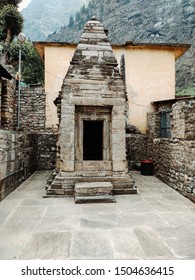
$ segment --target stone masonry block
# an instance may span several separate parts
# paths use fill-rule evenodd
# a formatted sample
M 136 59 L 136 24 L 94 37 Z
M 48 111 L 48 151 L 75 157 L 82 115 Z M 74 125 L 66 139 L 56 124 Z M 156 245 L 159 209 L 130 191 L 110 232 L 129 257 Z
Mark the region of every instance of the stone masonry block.
M 124 130 L 118 130 L 120 131 L 115 132 L 117 131 L 112 131 L 112 143 L 115 144 L 121 143 L 125 143 L 126 139 L 126 136 Z
M 74 169 L 74 161 L 64 161 L 60 163 L 60 171 L 65 172 L 71 172 L 72 171 L 73 173 Z
M 116 131 L 121 130 L 125 130 L 126 125 L 125 122 L 125 118 L 121 118 L 123 119 L 117 119 L 112 121 L 112 130 L 118 130 Z
M 119 171 L 120 172 L 127 171 L 127 162 L 125 161 L 113 161 L 113 171 L 116 172 L 114 171 L 118 172 Z

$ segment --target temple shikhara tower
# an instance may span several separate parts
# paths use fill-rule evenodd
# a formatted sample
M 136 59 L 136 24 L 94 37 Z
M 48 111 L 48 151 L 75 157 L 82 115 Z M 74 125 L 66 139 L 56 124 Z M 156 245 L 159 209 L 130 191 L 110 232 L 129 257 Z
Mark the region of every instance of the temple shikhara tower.
M 56 101 L 58 104 L 59 128 L 58 152 L 57 161 L 57 174 L 54 180 L 47 190 L 47 196 L 75 196 L 75 203 L 94 202 L 114 202 L 113 194 L 132 194 L 137 193 L 133 180 L 128 173 L 126 157 L 126 150 L 125 129 L 126 123 L 125 106 L 126 102 L 125 87 L 117 66 L 117 61 L 115 57 L 111 46 L 105 33 L 103 25 L 93 17 L 86 24 L 64 80 L 59 96 Z

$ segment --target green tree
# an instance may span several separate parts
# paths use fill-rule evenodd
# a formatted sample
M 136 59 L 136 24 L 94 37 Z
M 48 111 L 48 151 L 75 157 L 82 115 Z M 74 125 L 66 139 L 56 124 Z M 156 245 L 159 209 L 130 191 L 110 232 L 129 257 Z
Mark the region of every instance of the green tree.
M 31 42 L 27 42 L 24 46 L 26 51 L 23 56 L 23 62 L 22 69 L 23 81 L 28 84 L 32 84 L 43 83 L 44 79 L 44 64 L 39 55 L 34 47 Z
M 7 5 L 15 5 L 13 6 L 18 7 L 18 4 L 22 2 L 22 0 L 0 0 L 0 8 L 1 8 Z
M 21 31 L 23 27 L 23 18 L 19 11 L 18 11 L 16 6 L 12 5 L 7 5 L 3 7 L 2 7 L 0 11 L 0 40 L 9 43 L 13 40 L 14 36 L 18 35 Z
M 85 14 L 86 10 L 86 9 L 85 5 L 83 5 L 80 10 L 80 12 L 81 14 Z
M 33 45 L 31 41 L 27 41 L 22 45 L 21 50 L 22 55 L 21 72 L 22 79 L 25 83 L 29 84 L 38 83 L 43 83 L 44 77 L 44 64 L 36 50 Z M 19 47 L 17 41 L 15 40 L 8 46 L 6 46 L 6 50 L 8 54 L 9 58 L 9 62 L 14 66 L 16 71 L 18 70 L 18 56 L 19 52 L 18 51 Z
M 74 19 L 72 15 L 71 14 L 69 21 L 69 28 L 73 27 L 74 23 Z
M 80 12 L 76 12 L 76 21 L 79 21 L 81 17 Z

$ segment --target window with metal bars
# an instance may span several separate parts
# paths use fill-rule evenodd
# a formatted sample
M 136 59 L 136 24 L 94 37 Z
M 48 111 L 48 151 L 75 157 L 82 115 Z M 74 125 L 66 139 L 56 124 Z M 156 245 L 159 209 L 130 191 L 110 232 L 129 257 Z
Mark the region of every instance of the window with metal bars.
M 170 115 L 171 111 L 163 111 L 165 112 L 160 112 L 160 137 L 163 138 L 170 138 L 171 136 L 171 117 Z

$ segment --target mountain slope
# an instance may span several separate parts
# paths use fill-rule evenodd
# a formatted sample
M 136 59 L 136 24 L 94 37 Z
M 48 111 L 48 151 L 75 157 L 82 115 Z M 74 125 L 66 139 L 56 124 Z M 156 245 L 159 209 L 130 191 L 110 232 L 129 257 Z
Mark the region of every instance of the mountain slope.
M 178 91 L 185 93 L 184 89 L 189 93 L 195 92 L 195 0 L 140 0 L 106 0 L 102 1 L 98 0 L 91 0 L 85 10 L 80 10 L 70 28 L 69 26 L 63 27 L 60 32 L 53 34 L 48 37 L 48 41 L 55 41 L 78 42 L 81 33 L 85 22 L 93 15 L 96 15 L 97 19 L 102 20 L 105 26 L 109 31 L 109 39 L 115 43 L 123 43 L 127 41 L 162 43 L 187 43 L 192 44 L 191 48 L 177 63 L 177 83 Z
M 67 24 L 72 13 L 74 15 L 77 9 L 79 9 L 83 4 L 87 4 L 90 0 L 32 0 L 28 6 L 23 11 L 22 9 L 22 14 L 25 20 L 24 32 L 26 36 L 32 40 L 44 40 L 47 36 L 55 31 L 59 31 L 61 27 Z

